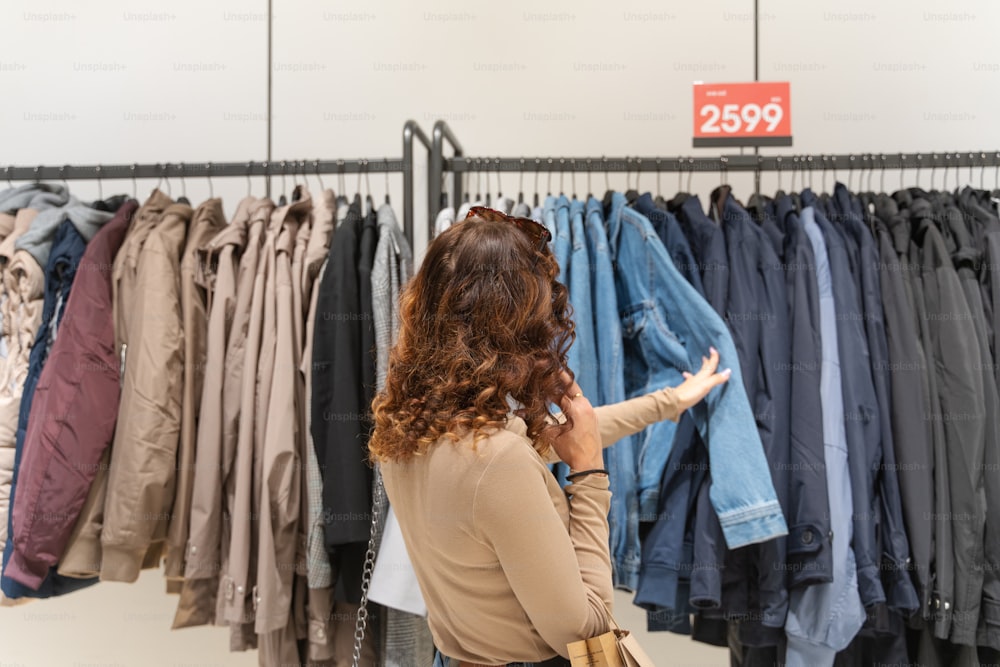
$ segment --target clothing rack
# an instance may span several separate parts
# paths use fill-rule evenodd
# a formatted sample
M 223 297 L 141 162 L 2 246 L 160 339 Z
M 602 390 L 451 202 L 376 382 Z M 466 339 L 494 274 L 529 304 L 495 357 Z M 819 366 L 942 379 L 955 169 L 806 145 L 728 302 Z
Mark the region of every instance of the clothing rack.
M 0 178 L 9 181 L 74 180 L 129 180 L 156 178 L 205 178 L 223 177 L 282 176 L 333 174 L 403 173 L 404 190 L 404 232 L 412 247 L 413 237 L 414 191 L 413 187 L 414 161 L 413 140 L 417 139 L 430 152 L 431 144 L 426 134 L 414 120 L 408 120 L 403 127 L 403 158 L 371 158 L 324 160 L 274 160 L 270 161 L 178 163 L 69 165 L 59 166 L 7 166 L 0 169 Z
M 683 173 L 730 172 L 795 172 L 822 170 L 880 170 L 976 168 L 1000 168 L 1000 151 L 956 151 L 952 152 L 768 155 L 743 154 L 703 157 L 466 157 L 460 143 L 446 121 L 439 120 L 433 125 L 428 194 L 429 220 L 433 220 L 440 204 L 446 173 L 454 174 L 453 199 L 460 202 L 463 192 L 462 174 L 467 173 L 537 173 L 588 173 L 679 172 Z M 454 153 L 450 158 L 444 155 L 445 140 L 451 145 Z

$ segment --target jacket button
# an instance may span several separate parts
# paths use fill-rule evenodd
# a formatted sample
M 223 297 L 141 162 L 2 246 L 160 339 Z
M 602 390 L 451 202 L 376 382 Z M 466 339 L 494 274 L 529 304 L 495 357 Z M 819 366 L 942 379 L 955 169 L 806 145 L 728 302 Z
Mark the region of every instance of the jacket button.
M 950 603 L 946 601 L 944 604 L 944 608 L 946 611 L 950 609 Z
M 240 586 L 237 586 L 237 593 L 241 595 L 244 593 L 244 588 L 241 584 Z
M 320 628 L 316 630 L 316 638 L 321 641 L 325 641 L 326 635 L 325 631 L 321 628 Z
M 941 603 L 940 599 L 935 599 L 934 603 L 935 609 L 940 609 L 941 605 Z
M 814 538 L 813 534 L 811 530 L 805 530 L 801 536 L 801 540 L 803 544 L 810 544 L 813 542 Z

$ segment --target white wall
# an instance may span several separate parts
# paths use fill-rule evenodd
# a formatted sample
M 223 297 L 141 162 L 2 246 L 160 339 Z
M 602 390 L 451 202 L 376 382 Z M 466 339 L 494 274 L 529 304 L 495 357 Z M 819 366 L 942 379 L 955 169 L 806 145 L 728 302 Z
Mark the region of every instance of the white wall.
M 428 131 L 438 117 L 448 120 L 471 156 L 717 155 L 717 149 L 691 149 L 691 81 L 741 81 L 753 78 L 752 0 L 659 3 L 654 0 L 459 2 L 274 0 L 273 140 L 275 160 L 400 156 L 402 122 L 413 117 Z M 266 1 L 80 2 L 68 0 L 7 0 L 0 7 L 0 165 L 262 160 L 266 145 Z M 1000 131 L 993 112 L 1000 102 L 1000 53 L 995 45 L 1000 6 L 988 0 L 794 2 L 790 0 L 761 0 L 761 79 L 792 81 L 794 148 L 767 151 L 800 153 L 938 151 L 1000 149 Z M 255 655 L 228 655 L 226 632 L 216 628 L 169 631 L 174 600 L 165 594 L 158 573 L 149 572 L 135 585 L 105 584 L 69 597 L 0 611 L 0 665 L 254 665 Z M 674 665 L 724 665 L 726 653 L 666 634 L 642 640 Z M 214 193 L 225 195 L 228 214 L 247 187 L 245 179 L 214 180 Z M 422 159 L 417 174 L 418 251 L 422 248 L 426 173 Z M 624 624 L 638 630 L 645 624 L 622 593 L 618 601 Z M 209 194 L 205 179 L 187 179 L 186 192 L 196 202 Z M 691 187 L 705 194 L 721 176 L 696 174 Z M 97 195 L 96 183 L 78 182 L 72 188 L 84 199 Z M 132 182 L 104 182 L 102 192 L 132 191 Z M 389 181 L 394 204 L 401 203 L 401 180 L 396 174 Z M 659 183 L 667 195 L 677 188 L 676 175 L 665 174 Z M 738 193 L 750 190 L 748 175 L 731 177 Z M 386 185 L 382 176 L 371 177 L 371 189 L 379 199 Z M 503 191 L 517 191 L 517 176 L 505 174 Z M 656 178 L 646 173 L 639 186 L 655 188 Z M 886 174 L 886 187 L 898 186 L 899 173 Z M 778 185 L 774 174 L 764 178 L 764 190 Z M 156 182 L 138 182 L 140 197 Z M 586 190 L 586 177 L 577 176 L 577 190 Z M 623 175 L 612 175 L 611 185 L 624 185 Z M 170 180 L 175 197 L 182 183 Z M 593 189 L 605 188 L 599 175 Z M 523 179 L 530 193 L 533 176 Z

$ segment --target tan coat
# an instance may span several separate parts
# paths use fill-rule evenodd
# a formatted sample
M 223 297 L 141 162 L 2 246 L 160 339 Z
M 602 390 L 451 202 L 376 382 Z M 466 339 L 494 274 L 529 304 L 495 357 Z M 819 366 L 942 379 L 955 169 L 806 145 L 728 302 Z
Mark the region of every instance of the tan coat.
M 249 299 L 244 334 L 240 335 L 235 321 L 227 355 L 227 372 L 224 388 L 224 467 L 229 453 L 228 440 L 232 439 L 232 465 L 226 477 L 227 505 L 229 519 L 227 540 L 221 545 L 223 553 L 217 614 L 217 622 L 229 624 L 235 629 L 231 641 L 232 649 L 245 634 L 237 631 L 241 624 L 253 624 L 252 591 L 255 575 L 256 540 L 259 490 L 254 489 L 254 473 L 258 411 L 262 410 L 259 392 L 261 381 L 267 383 L 259 373 L 264 319 L 266 272 L 276 239 L 272 226 L 273 208 L 265 210 L 272 215 L 266 220 L 257 215 L 252 218 L 245 259 L 249 265 L 253 253 L 253 272 L 246 276 L 242 260 L 237 295 L 238 308 L 242 297 Z M 230 363 L 236 355 L 241 356 L 238 368 Z M 233 393 L 238 387 L 238 402 L 232 406 Z M 243 289 L 246 279 L 250 280 L 249 294 Z
M 189 529 L 194 480 L 195 446 L 201 396 L 206 371 L 208 314 L 208 292 L 197 280 L 201 265 L 200 249 L 226 226 L 221 199 L 206 200 L 195 212 L 188 232 L 181 264 L 181 306 L 184 340 L 184 368 L 176 492 L 168 531 L 165 576 L 169 579 L 179 580 L 183 579 Z
M 123 243 L 115 258 L 112 273 L 113 303 L 115 330 L 115 345 L 120 361 L 124 359 L 129 338 L 131 316 L 137 289 L 139 258 L 146 240 L 153 229 L 160 221 L 166 208 L 172 203 L 170 197 L 158 190 L 154 190 L 149 198 L 137 211 Z M 104 521 L 104 511 L 112 448 L 108 448 L 102 458 L 90 490 L 64 554 L 60 560 L 58 572 L 65 576 L 88 577 L 95 576 L 101 572 L 102 555 L 100 538 Z
M 295 281 L 293 264 L 300 268 L 306 246 L 296 242 L 297 231 L 308 219 L 312 205 L 307 193 L 300 188 L 298 201 L 277 211 L 274 218 L 281 224 L 275 244 L 273 259 L 269 256 L 264 328 L 265 339 L 273 322 L 273 357 L 267 358 L 263 347 L 259 372 L 264 373 L 270 367 L 270 390 L 265 416 L 263 448 L 261 452 L 261 486 L 256 585 L 254 591 L 255 629 L 260 637 L 261 665 L 274 664 L 296 654 L 295 637 L 306 630 L 304 623 L 296 623 L 296 617 L 305 618 L 292 608 L 293 590 L 302 552 L 298 539 L 301 492 L 301 467 L 299 461 L 301 434 L 298 376 L 298 365 L 301 346 L 294 338 L 303 328 L 302 322 L 300 281 Z
M 214 621 L 220 562 L 220 545 L 223 509 L 222 466 L 222 394 L 226 370 L 225 363 L 226 347 L 234 317 L 239 261 L 245 247 L 251 207 L 257 201 L 249 196 L 240 202 L 232 221 L 199 249 L 195 281 L 205 292 L 208 315 L 204 385 L 200 403 L 193 476 L 189 534 L 183 586 L 172 628 L 178 628 L 209 624 Z
M 164 544 L 175 492 L 177 455 L 183 387 L 184 337 L 181 308 L 180 263 L 193 209 L 185 204 L 175 203 L 166 208 L 160 221 L 146 238 L 139 260 L 132 311 L 129 317 L 129 343 L 124 355 L 123 389 L 112 452 L 105 509 L 105 521 L 101 534 L 102 557 L 101 580 L 135 582 L 143 566 L 158 566 Z

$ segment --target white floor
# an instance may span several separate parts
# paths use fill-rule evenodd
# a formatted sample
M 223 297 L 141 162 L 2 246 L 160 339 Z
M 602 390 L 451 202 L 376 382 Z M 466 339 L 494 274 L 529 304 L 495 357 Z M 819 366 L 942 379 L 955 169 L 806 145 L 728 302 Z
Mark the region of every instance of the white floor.
M 643 648 L 655 662 L 657 666 L 670 667 L 729 667 L 729 650 L 693 641 L 688 637 L 666 632 L 649 633 L 645 631 L 646 625 L 646 612 L 632 604 L 633 594 L 617 590 L 615 602 L 615 617 L 618 623 L 635 634 Z
M 228 651 L 228 632 L 223 628 L 208 627 L 170 631 L 177 598 L 166 595 L 161 571 L 145 571 L 135 585 L 103 583 L 63 598 L 33 602 L 15 607 L 0 607 L 0 667 L 247 667 L 257 664 L 257 652 L 234 654 Z M 622 626 L 635 632 L 645 650 L 661 665 L 673 667 L 723 667 L 728 665 L 728 651 L 693 642 L 690 638 L 666 633 L 646 634 L 645 612 L 631 604 L 631 595 L 619 591 L 616 601 L 616 618 Z

